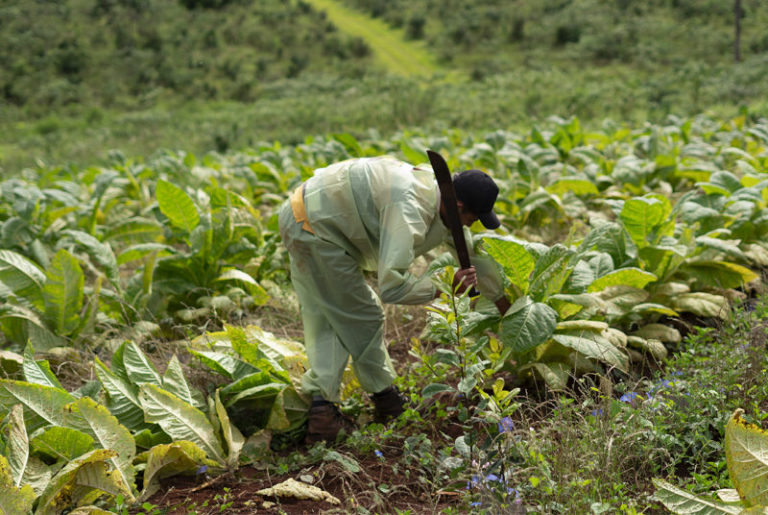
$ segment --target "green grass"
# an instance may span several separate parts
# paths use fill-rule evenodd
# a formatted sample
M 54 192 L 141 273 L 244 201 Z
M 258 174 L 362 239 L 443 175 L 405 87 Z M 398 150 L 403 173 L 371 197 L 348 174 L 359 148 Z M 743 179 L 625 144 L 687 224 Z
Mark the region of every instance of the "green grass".
M 375 55 L 385 70 L 398 75 L 413 77 L 429 77 L 435 74 L 439 69 L 435 62 L 435 58 L 421 42 L 405 41 L 403 30 L 394 30 L 382 21 L 368 16 L 363 13 L 346 8 L 339 2 L 332 0 L 308 0 L 316 9 L 325 11 L 331 21 L 347 34 L 364 39 L 372 49 Z

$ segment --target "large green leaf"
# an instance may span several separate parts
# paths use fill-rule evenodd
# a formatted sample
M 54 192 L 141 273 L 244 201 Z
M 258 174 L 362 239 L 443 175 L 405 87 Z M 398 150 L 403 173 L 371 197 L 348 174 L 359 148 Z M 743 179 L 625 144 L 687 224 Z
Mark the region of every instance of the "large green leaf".
M 162 213 L 170 220 L 173 225 L 190 233 L 200 223 L 200 217 L 197 209 L 191 198 L 182 190 L 176 186 L 164 180 L 159 180 L 156 185 L 156 195 L 159 207 Z
M 599 192 L 595 184 L 588 180 L 579 178 L 569 177 L 561 177 L 545 188 L 549 192 L 563 197 L 567 193 L 571 193 L 575 195 L 597 195 Z
M 745 267 L 731 262 L 715 261 L 699 261 L 686 264 L 681 270 L 693 277 L 702 285 L 706 287 L 720 288 L 725 289 L 742 287 L 746 284 L 758 278 L 758 275 Z
M 135 430 L 145 426 L 144 413 L 138 398 L 138 388 L 112 371 L 97 357 L 94 360 L 94 368 L 97 376 L 104 387 L 108 401 L 108 407 L 111 413 L 116 416 L 121 423 L 130 429 Z
M 43 286 L 46 280 L 45 273 L 35 264 L 24 256 L 9 250 L 0 250 L 0 286 L 4 285 L 18 297 L 22 298 L 41 312 L 44 306 L 43 293 Z
M 222 352 L 206 351 L 200 351 L 190 348 L 190 353 L 199 358 L 203 363 L 214 371 L 230 379 L 239 379 L 259 371 L 256 367 L 236 358 L 231 354 Z
M 145 411 L 145 419 L 150 422 L 158 423 L 167 434 L 175 440 L 188 440 L 197 444 L 205 451 L 207 456 L 222 465 L 226 465 L 226 457 L 213 427 L 204 413 L 170 393 L 152 384 L 145 384 L 140 387 L 139 399 Z
M 623 268 L 621 269 L 612 271 L 593 281 L 589 286 L 587 291 L 591 293 L 601 291 L 609 286 L 624 285 L 640 289 L 643 289 L 647 284 L 656 280 L 657 278 L 654 274 L 642 270 L 638 268 Z
M 67 336 L 71 334 L 77 329 L 81 322 L 80 318 L 83 305 L 83 295 L 84 275 L 77 259 L 64 249 L 60 249 L 56 254 L 46 272 L 46 280 L 43 290 L 45 305 L 45 317 L 54 331 L 61 336 Z
M 19 381 L 0 379 L 0 404 L 10 407 L 21 402 L 24 408 L 25 423 L 29 434 L 43 426 L 48 424 L 73 427 L 79 429 L 81 426 L 73 415 L 65 410 L 65 406 L 75 400 L 73 396 L 62 389 Z
M 595 359 L 609 365 L 614 366 L 623 371 L 627 371 L 629 365 L 627 355 L 617 348 L 604 338 L 589 331 L 579 331 L 578 334 L 553 334 L 552 339 L 564 346 L 575 350 L 587 358 Z
M 30 343 L 25 348 L 24 354 L 23 369 L 25 378 L 29 383 L 39 384 L 56 388 L 63 389 L 63 387 L 50 369 L 50 364 L 46 361 L 36 361 L 34 357 L 34 349 Z
M 560 244 L 556 244 L 547 251 L 547 252 L 537 259 L 533 272 L 531 273 L 530 288 L 529 290 L 531 295 L 535 300 L 544 301 L 551 295 L 560 292 L 571 272 L 569 265 L 570 259 L 575 252 Z
M 730 477 L 741 498 L 745 500 L 749 506 L 759 505 L 768 506 L 768 433 L 756 426 L 746 423 L 741 417 L 743 410 L 739 409 L 733 414 L 726 427 L 725 440 L 726 460 Z
M 510 308 L 503 318 L 501 324 L 501 338 L 504 345 L 511 348 L 517 353 L 526 352 L 547 340 L 554 332 L 557 322 L 557 313 L 546 304 L 533 302 L 529 297 L 520 297 Z
M 205 408 L 205 402 L 201 393 L 188 385 L 180 362 L 174 353 L 169 363 L 163 376 L 162 385 L 165 390 L 175 395 L 186 402 L 198 408 Z
M 4 456 L 0 454 L 0 493 L 0 514 L 5 515 L 18 515 L 31 513 L 36 496 L 33 488 L 29 485 L 25 485 L 19 488 L 14 484 L 14 482 L 8 461 Z
M 117 453 L 113 450 L 101 449 L 96 449 L 66 464 L 53 478 L 39 499 L 35 515 L 57 515 L 67 508 L 75 505 L 86 496 L 92 496 L 95 490 L 97 494 L 101 492 L 112 496 L 123 495 L 127 497 L 131 497 L 131 492 L 127 490 L 118 476 L 110 473 L 109 468 L 105 466 L 109 459 L 115 457 Z
M 88 397 L 84 397 L 78 400 L 75 406 L 85 421 L 90 433 L 94 438 L 99 447 L 116 451 L 117 455 L 109 459 L 110 463 L 117 472 L 129 493 L 128 498 L 130 503 L 133 499 L 132 491 L 135 487 L 134 478 L 135 473 L 132 464 L 136 451 L 134 440 L 127 428 L 119 423 L 117 419 L 103 406 Z
M 523 245 L 516 242 L 495 238 L 484 238 L 484 248 L 488 253 L 492 257 L 503 267 L 505 274 L 513 285 L 518 288 L 521 294 L 527 294 L 529 285 L 529 277 L 535 266 L 535 262 L 533 258 Z
M 76 429 L 58 426 L 52 426 L 45 429 L 34 437 L 30 443 L 31 447 L 36 454 L 40 454 L 54 459 L 58 461 L 67 462 L 92 450 L 95 448 L 93 437 Z
M 720 515 L 731 514 L 736 515 L 742 513 L 742 507 L 730 505 L 697 496 L 685 490 L 679 488 L 661 479 L 654 478 L 653 482 L 657 489 L 654 495 L 663 505 L 673 513 L 677 514 L 692 515 Z
M 620 215 L 625 228 L 637 246 L 642 247 L 655 242 L 663 235 L 671 236 L 673 227 L 666 227 L 672 209 L 668 200 L 658 196 L 633 198 L 626 201 Z
M 117 260 L 111 246 L 107 243 L 103 243 L 91 235 L 83 231 L 71 230 L 62 231 L 62 235 L 66 235 L 72 238 L 83 247 L 87 252 L 98 264 L 104 268 L 105 275 L 114 286 L 119 289 L 119 276 Z
M 122 346 L 122 364 L 128 377 L 133 384 L 138 385 L 146 383 L 162 386 L 162 378 L 154 365 L 134 342 L 125 342 Z
M 138 500 L 143 501 L 151 497 L 160 487 L 160 480 L 168 477 L 195 472 L 200 467 L 208 464 L 205 452 L 193 442 L 180 440 L 169 444 L 156 445 L 136 459 L 146 461 L 143 477 L 143 489 Z

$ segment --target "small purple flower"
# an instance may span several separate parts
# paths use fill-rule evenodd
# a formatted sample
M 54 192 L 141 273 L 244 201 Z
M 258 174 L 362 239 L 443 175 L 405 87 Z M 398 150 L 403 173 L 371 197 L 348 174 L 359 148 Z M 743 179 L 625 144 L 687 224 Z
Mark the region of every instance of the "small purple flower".
M 469 505 L 473 507 L 478 507 L 482 505 L 482 503 L 478 501 L 470 503 L 472 504 Z
M 196 474 L 203 474 L 208 471 L 208 466 L 206 465 L 202 465 L 197 469 Z
M 493 474 L 488 474 L 485 479 L 486 482 L 495 481 L 499 481 L 499 477 L 497 475 Z
M 383 453 L 379 450 L 375 450 L 375 455 L 379 458 L 383 458 Z
M 619 400 L 622 402 L 631 403 L 632 403 L 637 396 L 638 396 L 637 392 L 631 391 L 632 392 L 628 392 L 621 396 Z
M 514 423 L 510 417 L 504 417 L 498 424 L 499 433 L 503 433 L 514 430 Z
M 593 410 L 592 411 L 592 416 L 595 417 L 601 416 L 604 414 L 604 410 L 601 408 Z

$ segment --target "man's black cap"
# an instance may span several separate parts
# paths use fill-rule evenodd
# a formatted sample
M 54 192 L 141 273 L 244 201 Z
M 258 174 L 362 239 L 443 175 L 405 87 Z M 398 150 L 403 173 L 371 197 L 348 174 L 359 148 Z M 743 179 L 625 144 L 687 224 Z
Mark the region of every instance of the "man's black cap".
M 481 170 L 471 169 L 454 174 L 453 181 L 457 199 L 462 202 L 467 209 L 477 216 L 481 223 L 488 229 L 497 229 L 500 225 L 500 221 L 493 211 L 493 207 L 498 195 L 499 188 L 491 177 Z

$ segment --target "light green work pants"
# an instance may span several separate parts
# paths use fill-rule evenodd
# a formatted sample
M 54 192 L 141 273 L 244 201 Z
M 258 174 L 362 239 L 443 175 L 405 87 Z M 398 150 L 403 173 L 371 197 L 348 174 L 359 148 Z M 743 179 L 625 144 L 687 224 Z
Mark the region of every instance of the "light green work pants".
M 340 385 L 345 368 L 351 356 L 353 370 L 363 389 L 370 393 L 380 392 L 392 384 L 396 375 L 383 340 L 384 315 L 380 300 L 374 291 L 365 281 L 363 273 L 356 261 L 340 247 L 324 240 L 305 230 L 295 220 L 290 204 L 286 201 L 279 211 L 279 224 L 283 242 L 289 252 L 291 277 L 301 307 L 304 327 L 304 343 L 310 367 L 301 380 L 305 393 L 321 396 L 332 402 L 340 402 Z

